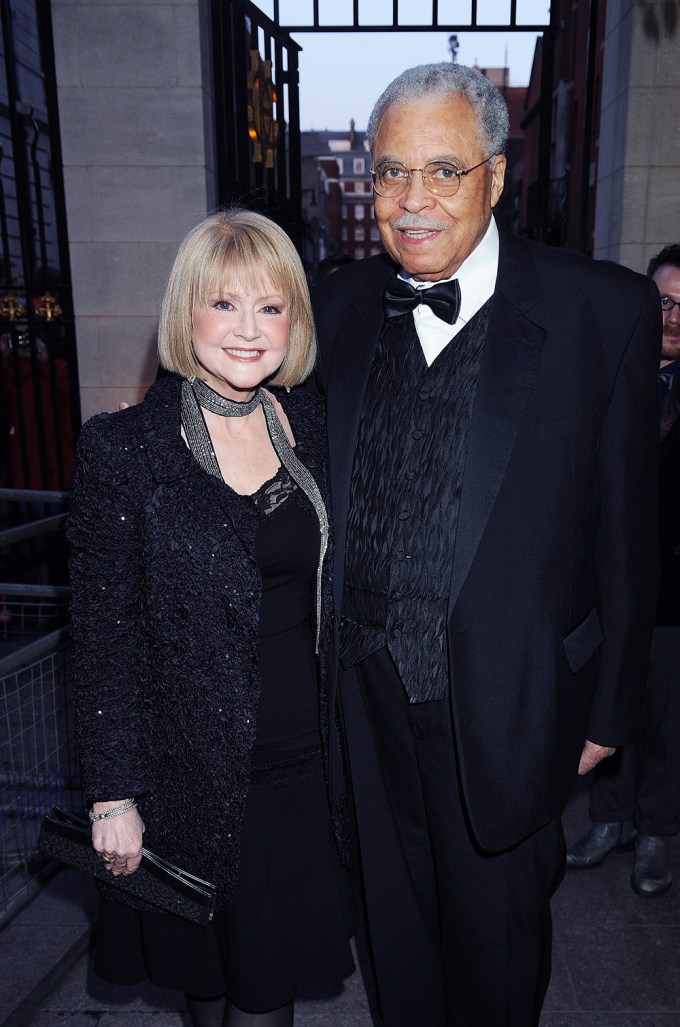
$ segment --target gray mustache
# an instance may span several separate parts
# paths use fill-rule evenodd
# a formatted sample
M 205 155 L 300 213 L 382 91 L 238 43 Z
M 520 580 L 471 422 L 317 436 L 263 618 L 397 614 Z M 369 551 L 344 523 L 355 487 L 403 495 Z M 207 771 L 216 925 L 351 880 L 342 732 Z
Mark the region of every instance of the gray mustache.
M 404 214 L 392 223 L 391 227 L 396 230 L 409 229 L 425 229 L 442 231 L 447 230 L 448 225 L 437 221 L 419 214 Z

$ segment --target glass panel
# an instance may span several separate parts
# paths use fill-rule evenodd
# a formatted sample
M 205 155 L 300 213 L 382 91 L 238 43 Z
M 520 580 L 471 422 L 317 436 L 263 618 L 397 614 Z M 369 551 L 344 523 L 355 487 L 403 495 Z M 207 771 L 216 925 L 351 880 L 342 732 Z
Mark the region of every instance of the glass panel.
M 510 0 L 478 0 L 477 9 L 477 25 L 510 25 L 511 9 Z
M 280 0 L 279 10 L 280 18 L 280 23 L 282 26 L 295 24 L 300 25 L 313 25 L 313 4 L 312 0 Z
M 398 7 L 398 20 L 400 25 L 420 25 L 432 23 L 432 7 L 431 3 L 427 4 L 424 0 L 399 0 Z
M 550 0 L 517 0 L 517 13 L 516 20 L 518 25 L 525 24 L 532 24 L 549 25 L 550 21 Z M 557 0 L 553 0 L 556 4 Z
M 472 25 L 471 6 L 470 0 L 440 0 L 438 10 L 438 18 L 439 24 L 453 24 L 457 26 Z
M 360 0 L 359 11 L 359 24 L 368 26 L 373 25 L 381 25 L 390 26 L 392 22 L 392 0 Z
M 352 0 L 320 0 L 319 7 L 319 25 L 326 25 L 353 26 L 353 5 Z

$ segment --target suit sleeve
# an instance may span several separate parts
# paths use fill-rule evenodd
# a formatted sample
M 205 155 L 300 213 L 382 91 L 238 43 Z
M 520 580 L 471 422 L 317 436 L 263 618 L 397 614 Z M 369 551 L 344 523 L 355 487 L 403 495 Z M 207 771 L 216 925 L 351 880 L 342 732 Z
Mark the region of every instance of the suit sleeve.
M 317 336 L 317 359 L 314 371 L 306 383 L 307 388 L 318 395 L 326 396 L 326 377 L 330 345 L 328 326 L 326 318 L 328 295 L 323 283 L 317 283 L 310 291 L 313 312 Z
M 140 466 L 139 443 L 118 441 L 108 429 L 120 415 L 102 416 L 87 423 L 81 434 L 67 535 L 70 543 L 71 621 L 74 646 L 74 688 L 78 734 L 85 794 L 91 802 L 142 796 L 146 788 L 143 770 L 143 698 L 147 651 L 143 639 L 144 616 L 141 547 L 142 512 L 139 497 L 139 476 L 132 469 Z
M 636 741 L 641 719 L 644 687 L 658 592 L 658 475 L 659 429 L 657 382 L 661 335 L 661 314 L 657 291 L 650 285 L 647 300 L 621 357 L 601 434 L 599 454 L 600 509 L 596 541 L 596 560 L 603 639 L 599 680 L 587 736 L 597 744 L 618 746 Z

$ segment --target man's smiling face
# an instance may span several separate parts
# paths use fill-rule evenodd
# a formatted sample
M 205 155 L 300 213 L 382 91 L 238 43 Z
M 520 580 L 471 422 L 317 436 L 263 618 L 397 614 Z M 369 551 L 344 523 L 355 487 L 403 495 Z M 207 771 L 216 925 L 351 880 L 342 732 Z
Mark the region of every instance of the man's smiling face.
M 461 178 L 458 190 L 452 197 L 436 196 L 425 187 L 420 173 L 416 172 L 404 192 L 396 197 L 384 197 L 374 194 L 375 216 L 383 243 L 391 256 L 416 280 L 435 281 L 451 277 L 482 239 L 490 221 L 492 209 L 502 194 L 506 160 L 501 154 L 492 170 L 485 164 Z M 395 104 L 387 108 L 380 121 L 373 152 L 373 167 L 387 159 L 401 162 L 408 168 L 422 168 L 432 160 L 444 160 L 452 162 L 462 169 L 470 168 L 486 158 L 474 108 L 463 96 L 454 96 L 448 99 L 423 100 L 416 106 Z

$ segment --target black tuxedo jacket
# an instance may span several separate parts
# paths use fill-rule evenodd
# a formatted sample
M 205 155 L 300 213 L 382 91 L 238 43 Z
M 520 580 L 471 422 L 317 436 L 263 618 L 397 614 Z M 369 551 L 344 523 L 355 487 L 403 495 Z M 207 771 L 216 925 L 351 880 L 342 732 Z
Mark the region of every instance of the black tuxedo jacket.
M 656 625 L 680 627 L 680 377 L 676 382 L 662 417 L 662 438 L 660 452 L 660 492 L 659 496 L 660 510 L 659 522 L 660 534 L 660 581 Z
M 562 812 L 574 780 L 584 739 L 616 746 L 636 739 L 657 590 L 658 407 L 656 381 L 661 337 L 661 313 L 657 290 L 646 278 L 614 264 L 527 242 L 501 231 L 499 267 L 471 425 L 451 576 L 448 629 L 451 703 L 465 797 L 476 838 L 487 851 L 504 850 Z M 336 538 L 335 597 L 341 599 L 349 486 L 364 390 L 383 321 L 382 291 L 395 266 L 381 255 L 345 267 L 315 287 L 313 299 L 320 346 L 318 385 L 327 398 L 332 496 Z

